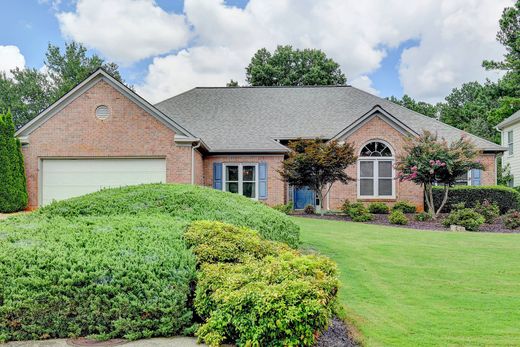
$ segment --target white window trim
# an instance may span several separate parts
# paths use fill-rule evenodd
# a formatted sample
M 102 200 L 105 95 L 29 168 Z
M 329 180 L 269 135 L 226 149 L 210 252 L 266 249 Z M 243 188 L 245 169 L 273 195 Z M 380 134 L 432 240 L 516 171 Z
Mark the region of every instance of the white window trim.
M 384 199 L 392 200 L 396 199 L 395 168 L 394 169 L 395 157 L 393 156 L 391 157 L 360 157 L 357 161 L 357 199 L 377 199 L 379 200 Z M 374 182 L 374 195 L 361 195 L 360 192 L 361 177 L 360 174 L 360 163 L 364 161 L 367 162 L 377 162 L 377 165 L 374 165 L 374 174 L 373 178 Z M 379 185 L 378 187 L 379 174 L 378 169 L 379 161 L 391 161 L 392 173 L 391 181 L 392 183 L 392 195 L 385 195 L 379 196 L 378 193 Z M 378 140 L 370 141 L 371 143 Z M 392 151 L 391 147 L 387 145 L 390 149 Z M 383 141 L 378 141 L 383 143 Z
M 222 191 L 226 192 L 226 183 L 228 182 L 226 179 L 226 167 L 231 166 L 238 166 L 239 171 L 238 182 L 238 188 L 239 190 L 237 194 L 243 196 L 243 166 L 255 166 L 255 197 L 250 199 L 254 200 L 258 200 L 259 194 L 259 170 L 258 172 L 259 167 L 258 163 L 223 163 L 222 168 Z M 249 180 L 245 182 L 250 182 Z M 231 181 L 234 182 L 236 181 Z
M 508 150 L 508 157 L 513 157 L 514 155 L 514 134 L 513 130 L 510 130 L 506 132 L 506 142 Z M 511 143 L 509 140 L 509 133 L 511 133 Z M 511 152 L 509 149 L 510 147 L 508 146 L 511 146 Z

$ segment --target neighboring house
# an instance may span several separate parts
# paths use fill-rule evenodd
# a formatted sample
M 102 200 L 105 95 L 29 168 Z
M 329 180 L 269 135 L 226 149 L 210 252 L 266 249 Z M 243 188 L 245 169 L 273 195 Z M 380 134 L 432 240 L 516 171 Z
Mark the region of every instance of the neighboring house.
M 518 111 L 497 125 L 497 129 L 501 131 L 501 143 L 503 147 L 507 148 L 507 151 L 504 153 L 502 161 L 502 167 L 505 168 L 509 166 L 511 174 L 513 178 L 508 184 L 512 187 L 520 184 L 520 155 L 518 145 L 520 142 L 520 111 Z
M 310 87 L 278 87 L 196 88 L 154 105 L 148 102 L 100 69 L 18 131 L 17 135 L 23 143 L 30 206 L 34 207 L 107 187 L 154 182 L 172 182 L 197 184 L 245 195 L 272 205 L 285 203 L 294 199 L 296 208 L 302 208 L 307 204 L 316 204 L 316 194 L 308 189 L 293 189 L 282 181 L 278 172 L 288 151 L 287 142 L 299 138 L 335 139 L 353 143 L 359 156 L 358 163 L 347 170 L 358 181 L 345 185 L 336 182 L 323 206 L 328 209 L 338 209 L 344 200 L 379 201 L 391 203 L 401 200 L 411 201 L 422 209 L 423 195 L 420 187 L 412 183 L 395 181 L 394 162 L 403 150 L 404 139 L 408 136 L 415 136 L 426 128 L 451 141 L 465 134 L 483 151 L 480 158 L 486 170 L 473 172 L 466 179 L 467 184 L 491 185 L 496 183 L 495 159 L 504 148 L 350 86 Z

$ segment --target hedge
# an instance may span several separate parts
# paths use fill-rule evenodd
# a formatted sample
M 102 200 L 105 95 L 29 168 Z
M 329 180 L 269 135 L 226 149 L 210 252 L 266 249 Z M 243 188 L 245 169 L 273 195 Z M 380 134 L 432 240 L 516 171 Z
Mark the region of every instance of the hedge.
M 7 112 L 6 114 L 0 114 L 0 213 L 6 213 L 19 211 L 25 209 L 28 203 L 28 196 L 26 186 L 26 181 L 23 158 L 21 150 L 21 145 L 19 140 L 15 138 L 15 128 L 11 113 Z
M 467 208 L 473 208 L 477 202 L 483 202 L 485 199 L 492 203 L 494 202 L 498 204 L 501 213 L 505 213 L 509 210 L 514 209 L 518 209 L 520 206 L 520 193 L 514 189 L 503 186 L 456 186 L 449 189 L 448 200 L 442 212 L 450 212 L 452 205 L 463 202 Z M 436 207 L 440 206 L 443 196 L 443 187 L 434 187 L 433 192 L 435 205 Z
M 197 276 L 198 281 L 194 303 L 197 313 L 204 321 L 196 333 L 200 340 L 212 346 L 218 346 L 225 342 L 235 343 L 239 346 L 313 346 L 318 333 L 326 328 L 333 312 L 339 283 L 335 264 L 327 258 L 315 255 L 303 255 L 281 243 L 263 240 L 255 231 L 217 222 L 193 222 L 185 235 L 188 244 L 194 247 L 199 269 Z
M 36 214 L 14 217 L 0 223 L 0 324 L 0 341 L 91 336 L 102 339 L 121 337 L 132 339 L 160 336 L 170 336 L 181 333 L 192 324 L 192 310 L 189 305 L 190 287 L 195 279 L 196 259 L 182 239 L 182 222 L 160 215 L 142 216 L 79 217 L 71 219 L 60 217 L 49 218 Z
M 210 220 L 226 222 L 239 226 L 245 226 L 256 230 L 266 239 L 284 242 L 295 248 L 299 245 L 299 227 L 287 216 L 269 207 L 262 203 L 237 194 L 222 192 L 209 188 L 191 185 L 173 184 L 149 184 L 137 186 L 108 189 L 80 197 L 53 203 L 39 210 L 39 213 L 50 216 L 58 215 L 66 217 L 85 216 L 111 216 L 125 213 L 132 214 L 143 214 L 158 213 L 189 222 L 197 220 Z

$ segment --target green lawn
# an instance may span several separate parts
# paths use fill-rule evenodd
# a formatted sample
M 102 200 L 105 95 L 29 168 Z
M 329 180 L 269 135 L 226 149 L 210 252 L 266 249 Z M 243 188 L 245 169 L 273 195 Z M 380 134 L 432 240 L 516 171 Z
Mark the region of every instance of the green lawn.
M 363 224 L 293 217 L 301 228 L 301 236 L 304 248 L 311 248 L 331 257 L 338 263 L 342 285 L 340 292 L 341 303 L 346 307 L 348 318 L 360 332 L 367 346 L 520 346 L 520 234 L 461 233 L 422 231 Z

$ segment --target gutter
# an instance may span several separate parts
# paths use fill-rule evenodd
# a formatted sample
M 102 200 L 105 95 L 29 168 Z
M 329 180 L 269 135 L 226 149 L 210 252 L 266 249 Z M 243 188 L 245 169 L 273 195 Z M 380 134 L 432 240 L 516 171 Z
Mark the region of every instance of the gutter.
M 195 150 L 199 148 L 201 145 L 201 141 L 199 140 L 195 146 L 192 146 L 191 151 L 191 166 L 192 164 L 191 173 L 191 184 L 194 185 L 195 183 Z

